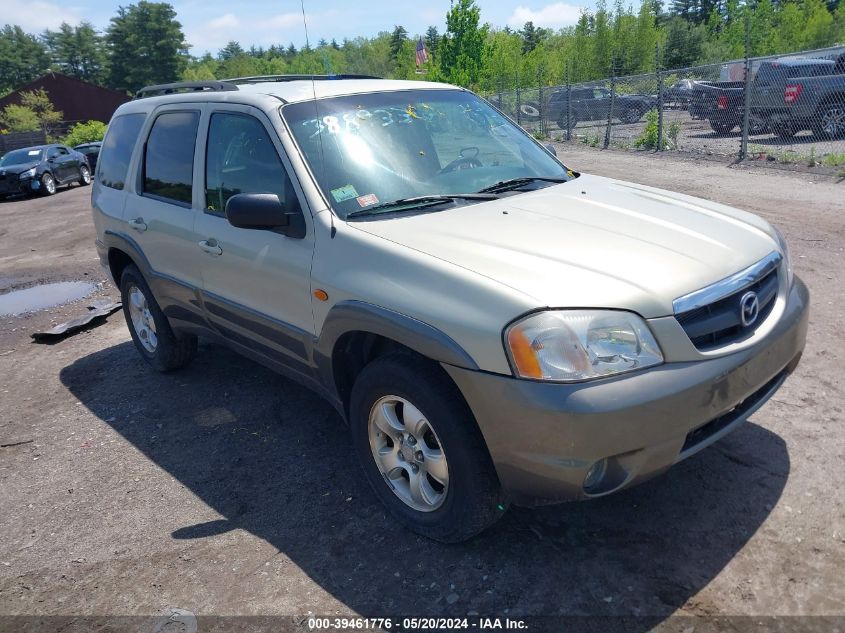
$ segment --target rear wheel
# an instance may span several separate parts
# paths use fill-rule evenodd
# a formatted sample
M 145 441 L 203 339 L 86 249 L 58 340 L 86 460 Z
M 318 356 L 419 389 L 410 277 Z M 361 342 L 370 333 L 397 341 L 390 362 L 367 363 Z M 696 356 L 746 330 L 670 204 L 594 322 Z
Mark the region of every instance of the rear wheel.
M 506 505 L 491 459 L 470 410 L 453 383 L 437 364 L 411 353 L 397 352 L 379 358 L 364 368 L 353 386 L 350 405 L 350 422 L 353 446 L 367 478 L 376 495 L 396 519 L 415 532 L 441 542 L 458 542 L 466 540 L 488 527 L 502 515 Z
M 796 135 L 798 130 L 790 123 L 783 123 L 779 124 L 773 124 L 771 127 L 773 133 L 779 138 L 783 140 L 790 140 Z
M 55 194 L 57 189 L 57 185 L 54 177 L 49 173 L 44 173 L 40 179 L 41 185 L 41 190 L 42 194 L 46 196 L 50 196 Z
M 621 119 L 624 123 L 635 123 L 640 120 L 642 114 L 640 109 L 632 106 L 625 109 L 622 114 Z
M 574 113 L 567 119 L 567 113 L 563 112 L 558 119 L 557 123 L 559 128 L 563 130 L 571 130 L 575 128 L 578 122 L 578 118 Z
M 190 335 L 177 336 L 173 331 L 166 317 L 158 305 L 148 285 L 136 266 L 128 265 L 121 274 L 120 287 L 124 315 L 132 338 L 139 353 L 156 370 L 164 372 L 180 368 L 190 363 L 197 351 L 197 337 Z
M 824 105 L 820 109 L 817 118 L 818 122 L 813 130 L 816 134 L 827 139 L 833 139 L 845 136 L 845 103 L 832 103 Z

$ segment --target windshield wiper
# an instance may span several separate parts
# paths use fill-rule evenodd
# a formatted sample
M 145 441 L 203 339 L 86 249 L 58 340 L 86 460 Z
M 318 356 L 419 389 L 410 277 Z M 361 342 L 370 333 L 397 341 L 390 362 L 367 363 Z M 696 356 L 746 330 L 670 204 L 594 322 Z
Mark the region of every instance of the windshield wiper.
M 539 181 L 555 183 L 561 183 L 568 182 L 569 178 L 557 177 L 529 176 L 531 177 L 522 177 L 509 179 L 501 181 L 480 190 L 479 193 L 494 192 L 501 192 L 517 188 L 535 181 Z
M 378 214 L 393 211 L 399 211 L 412 210 L 445 202 L 464 199 L 481 201 L 498 199 L 494 193 L 482 192 L 476 193 L 426 195 L 399 199 L 392 201 L 379 204 L 351 212 L 346 215 L 346 219 L 351 218 Z

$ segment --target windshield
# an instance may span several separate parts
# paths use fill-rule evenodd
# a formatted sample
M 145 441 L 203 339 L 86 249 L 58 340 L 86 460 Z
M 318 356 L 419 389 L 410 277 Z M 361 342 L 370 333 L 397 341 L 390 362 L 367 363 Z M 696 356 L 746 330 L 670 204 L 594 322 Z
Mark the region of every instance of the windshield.
M 539 177 L 567 180 L 571 177 L 563 166 L 524 132 L 479 97 L 460 90 L 412 90 L 337 97 L 286 105 L 281 111 L 324 194 L 340 217 L 345 218 L 353 212 L 398 200 L 426 196 L 473 193 L 509 179 Z M 480 199 L 461 199 L 459 203 L 470 204 Z M 537 186 L 548 186 L 550 182 L 540 182 Z
M 40 149 L 21 149 L 12 151 L 4 155 L 0 161 L 0 166 L 5 166 L 30 163 L 36 162 L 40 162 L 44 151 Z

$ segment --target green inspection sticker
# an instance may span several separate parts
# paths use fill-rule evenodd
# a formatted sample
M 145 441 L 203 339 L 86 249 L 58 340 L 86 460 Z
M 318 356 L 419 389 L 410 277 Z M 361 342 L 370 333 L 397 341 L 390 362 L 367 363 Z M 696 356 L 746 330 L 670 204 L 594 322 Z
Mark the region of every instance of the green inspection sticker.
M 358 197 L 359 195 L 354 186 L 350 185 L 349 185 L 331 190 L 331 193 L 336 202 L 340 203 Z

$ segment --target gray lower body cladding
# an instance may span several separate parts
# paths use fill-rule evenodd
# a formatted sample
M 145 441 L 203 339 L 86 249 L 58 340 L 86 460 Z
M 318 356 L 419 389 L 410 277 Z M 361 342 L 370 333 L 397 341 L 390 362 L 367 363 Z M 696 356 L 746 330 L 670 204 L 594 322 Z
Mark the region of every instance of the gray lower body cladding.
M 808 320 L 809 293 L 805 285 L 796 277 L 784 313 L 774 331 L 756 346 L 719 358 L 699 362 L 671 363 L 626 376 L 578 384 L 556 384 L 528 381 L 444 365 L 464 395 L 475 416 L 495 464 L 501 482 L 515 502 L 526 505 L 569 500 L 611 493 L 648 479 L 718 440 L 741 424 L 774 393 L 797 364 L 804 347 Z M 588 493 L 584 489 L 585 478 L 595 462 L 606 459 L 603 480 Z

